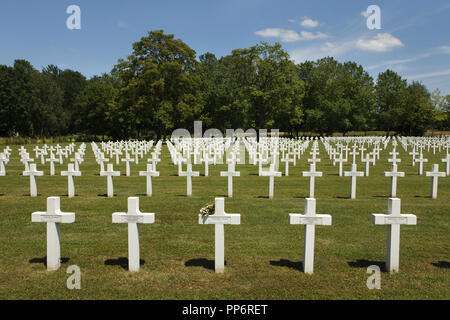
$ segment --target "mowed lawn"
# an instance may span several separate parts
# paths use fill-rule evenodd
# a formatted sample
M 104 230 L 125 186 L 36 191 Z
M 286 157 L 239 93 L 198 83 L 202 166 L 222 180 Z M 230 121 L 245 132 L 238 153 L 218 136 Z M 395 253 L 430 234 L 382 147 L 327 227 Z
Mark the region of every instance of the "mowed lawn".
M 7 166 L 7 176 L 0 178 L 0 299 L 450 299 L 450 177 L 439 178 L 438 199 L 430 199 L 430 178 L 417 175 L 417 166 L 411 167 L 411 158 L 399 147 L 401 162 L 398 169 L 406 173 L 406 178 L 399 178 L 397 195 L 402 201 L 402 213 L 417 214 L 417 226 L 401 226 L 400 273 L 392 275 L 383 271 L 386 257 L 386 226 L 374 226 L 371 221 L 371 213 L 386 213 L 391 180 L 382 173 L 391 169 L 386 156 L 391 147 L 383 151 L 375 167 L 371 166 L 370 177 L 357 178 L 357 200 L 349 200 L 350 177 L 338 177 L 338 166 L 334 167 L 321 143 L 317 169 L 325 175 L 316 179 L 317 213 L 332 214 L 332 226 L 316 226 L 314 275 L 303 274 L 301 265 L 303 246 L 304 226 L 289 225 L 288 213 L 302 213 L 309 188 L 309 179 L 300 175 L 308 169 L 309 148 L 295 167 L 289 166 L 289 177 L 284 177 L 284 163 L 280 164 L 281 178 L 275 178 L 275 195 L 273 200 L 268 199 L 268 177 L 259 177 L 257 165 L 236 165 L 242 176 L 233 179 L 234 190 L 232 199 L 227 198 L 227 177 L 219 177 L 226 165 L 210 166 L 210 177 L 204 177 L 204 165 L 192 166 L 203 176 L 193 178 L 193 196 L 186 198 L 186 177 L 177 177 L 177 167 L 171 163 L 167 146 L 162 147 L 162 162 L 158 164 L 159 177 L 153 179 L 153 197 L 145 197 L 146 181 L 138 172 L 145 169 L 146 157 L 137 165 L 131 165 L 131 177 L 125 177 L 125 163 L 113 167 L 123 175 L 114 179 L 115 198 L 106 198 L 106 177 L 99 177 L 99 165 L 95 162 L 91 146 L 87 143 L 85 161 L 80 167 L 83 176 L 75 178 L 76 198 L 67 198 L 67 178 L 59 175 L 67 169 L 67 162 L 56 166 L 56 176 L 49 176 L 49 164 L 42 166 L 39 159 L 35 159 L 45 176 L 37 178 L 39 197 L 29 197 L 29 177 L 22 176 L 23 166 L 19 161 L 18 146 L 12 146 L 11 162 Z M 61 225 L 61 247 L 62 265 L 58 271 L 47 272 L 45 267 L 46 245 L 46 228 L 44 223 L 31 223 L 31 212 L 46 210 L 46 198 L 50 196 L 61 196 L 61 211 L 77 213 L 75 223 Z M 155 212 L 155 224 L 140 225 L 141 270 L 137 273 L 127 272 L 127 224 L 112 224 L 112 212 L 126 212 L 128 196 L 139 196 L 141 212 Z M 225 210 L 229 213 L 241 213 L 241 225 L 225 225 L 225 274 L 214 273 L 214 225 L 198 225 L 198 214 L 201 207 L 214 201 L 214 197 L 225 197 Z M 67 267 L 75 264 L 81 268 L 81 290 L 70 290 L 66 288 Z M 369 265 L 378 265 L 382 269 L 380 290 L 369 290 L 366 285 Z M 430 160 L 423 168 L 429 172 L 433 163 L 439 163 L 442 172 L 444 152 L 434 155 L 431 150 L 423 155 Z M 26 145 L 29 154 L 34 159 L 33 145 Z M 358 171 L 364 171 L 364 164 L 358 160 Z M 344 170 L 350 170 L 350 156 L 349 162 L 345 163 Z

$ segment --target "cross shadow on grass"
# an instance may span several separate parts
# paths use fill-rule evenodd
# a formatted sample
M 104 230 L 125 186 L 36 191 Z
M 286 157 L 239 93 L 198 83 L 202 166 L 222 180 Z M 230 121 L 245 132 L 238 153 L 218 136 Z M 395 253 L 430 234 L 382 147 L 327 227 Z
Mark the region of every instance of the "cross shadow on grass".
M 41 258 L 33 258 L 29 260 L 30 265 L 31 264 L 36 263 L 40 263 L 44 264 L 45 267 L 47 267 L 47 256 L 45 256 Z M 70 259 L 71 258 L 63 257 L 59 259 L 62 265 L 63 264 L 67 263 Z
M 188 267 L 202 267 L 209 270 L 215 270 L 215 262 L 216 261 L 203 258 L 194 258 L 196 259 L 191 259 L 185 262 L 185 266 Z M 224 264 L 226 267 L 226 261 L 225 259 Z
M 335 196 L 335 198 L 340 199 L 351 199 L 351 197 L 349 196 Z
M 104 264 L 106 265 L 113 266 L 119 266 L 123 268 L 124 270 L 128 270 L 129 268 L 128 258 L 124 257 L 120 257 L 116 259 L 111 259 L 105 260 Z M 141 259 L 140 260 L 139 262 L 140 266 L 141 266 L 145 264 L 145 260 Z
M 261 196 L 254 196 L 254 198 L 265 199 L 269 199 L 269 196 L 265 196 L 259 195 Z
M 446 261 L 440 261 L 436 262 L 432 262 L 431 264 L 436 267 L 441 268 L 448 268 L 446 269 L 450 268 L 450 262 Z
M 281 259 L 278 261 L 270 261 L 270 265 L 283 267 L 287 267 L 295 270 L 303 272 L 303 266 L 302 261 L 296 262 L 285 259 Z
M 385 266 L 385 262 L 383 261 L 374 261 L 362 259 L 358 259 L 356 260 L 347 262 L 350 267 L 357 268 L 366 268 L 372 265 L 375 265 L 379 267 L 380 269 L 380 271 L 384 272 L 386 271 Z
M 108 194 L 97 194 L 98 197 L 103 197 L 107 198 L 108 196 Z M 117 196 L 116 192 L 115 194 L 114 192 L 113 196 Z

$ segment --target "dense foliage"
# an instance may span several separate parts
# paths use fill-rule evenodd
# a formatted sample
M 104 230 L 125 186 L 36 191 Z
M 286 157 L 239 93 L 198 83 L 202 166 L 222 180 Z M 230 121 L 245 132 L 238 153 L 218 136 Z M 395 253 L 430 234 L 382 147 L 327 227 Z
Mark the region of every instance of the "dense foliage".
M 450 95 L 443 97 L 438 90 L 431 93 L 419 82 L 409 83 L 391 69 L 379 74 L 376 82 L 359 64 L 352 62 L 341 63 L 329 57 L 296 65 L 279 44 L 271 45 L 263 43 L 244 49 L 234 49 L 230 55 L 219 58 L 210 53 L 202 54 L 197 61 L 195 51 L 182 41 L 160 30 L 151 32 L 133 45 L 133 52 L 125 59 L 121 59 L 110 73 L 88 79 L 78 72 L 50 65 L 39 72 L 26 60 L 16 60 L 13 66 L 0 65 L 0 136 L 14 136 L 44 137 L 73 134 L 86 134 L 119 138 L 153 138 L 166 136 L 179 127 L 193 131 L 193 120 L 202 120 L 205 127 L 218 129 L 235 128 L 249 129 L 274 128 L 293 134 L 306 131 L 327 134 L 339 132 L 379 130 L 407 135 L 421 135 L 428 129 L 448 129 L 450 125 Z

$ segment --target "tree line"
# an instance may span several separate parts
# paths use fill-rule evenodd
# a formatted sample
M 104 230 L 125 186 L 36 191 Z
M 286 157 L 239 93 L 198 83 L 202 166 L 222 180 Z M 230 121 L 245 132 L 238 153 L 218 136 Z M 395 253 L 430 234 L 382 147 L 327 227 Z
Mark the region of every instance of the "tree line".
M 295 135 L 301 132 L 328 134 L 339 132 L 380 130 L 405 135 L 423 135 L 427 129 L 449 130 L 450 124 L 450 95 L 442 96 L 438 89 L 432 93 L 420 82 L 409 83 L 391 69 L 380 73 L 375 81 L 362 66 L 354 62 L 341 63 L 331 57 L 295 64 L 281 45 L 262 42 L 249 48 L 233 50 L 230 55 L 218 58 L 210 52 L 196 57 L 196 52 L 181 40 L 159 30 L 152 31 L 133 44 L 133 51 L 127 58 L 119 60 L 111 72 L 88 79 L 79 72 L 50 65 L 38 71 L 26 60 L 16 60 L 13 66 L 0 65 L 0 136 L 46 137 L 78 134 L 104 136 L 114 139 L 139 138 L 160 138 L 171 134 L 174 129 L 185 128 L 192 132 L 194 120 L 203 120 L 203 127 L 216 128 L 224 132 L 228 128 L 256 129 L 273 128 Z

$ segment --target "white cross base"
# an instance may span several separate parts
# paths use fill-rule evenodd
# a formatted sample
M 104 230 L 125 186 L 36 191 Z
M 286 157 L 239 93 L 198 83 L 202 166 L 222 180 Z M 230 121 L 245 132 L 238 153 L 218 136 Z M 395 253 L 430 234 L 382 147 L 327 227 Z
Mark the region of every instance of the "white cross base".
M 215 273 L 224 273 L 224 224 L 240 225 L 240 214 L 229 214 L 224 211 L 224 198 L 215 198 L 215 211 L 214 215 L 205 216 L 199 215 L 199 224 L 215 224 Z
M 139 271 L 140 263 L 139 240 L 139 236 L 138 223 L 149 224 L 154 223 L 155 219 L 154 213 L 141 213 L 139 209 L 139 197 L 128 197 L 128 213 L 118 212 L 112 214 L 112 223 L 128 223 L 128 263 L 129 271 L 133 271 L 135 272 Z
M 401 200 L 398 198 L 388 198 L 388 212 L 385 214 L 372 214 L 372 223 L 376 225 L 388 225 L 387 243 L 387 247 L 386 270 L 391 273 L 398 272 L 399 268 L 400 233 L 400 225 L 417 225 L 417 219 L 416 215 L 408 214 L 400 214 L 401 210 Z
M 47 223 L 47 270 L 50 271 L 58 270 L 60 266 L 60 223 L 73 223 L 75 220 L 75 213 L 69 213 L 61 212 L 60 207 L 60 197 L 49 197 L 47 200 L 47 212 L 36 212 L 32 213 L 32 222 L 42 222 Z
M 325 214 L 316 214 L 316 199 L 312 198 L 305 198 L 305 210 L 303 214 L 293 213 L 289 213 L 289 224 L 305 224 L 305 235 L 303 255 L 303 271 L 306 273 L 313 273 L 314 257 L 315 228 L 315 225 L 332 225 L 332 219 L 331 215 Z

